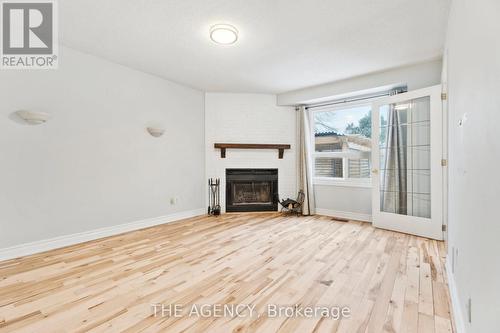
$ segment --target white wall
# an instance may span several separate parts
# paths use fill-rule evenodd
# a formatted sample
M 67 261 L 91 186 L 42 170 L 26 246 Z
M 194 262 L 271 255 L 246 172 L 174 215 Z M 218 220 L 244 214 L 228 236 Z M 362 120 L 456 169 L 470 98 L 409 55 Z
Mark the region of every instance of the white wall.
M 441 72 L 442 62 L 440 58 L 435 60 L 412 65 L 364 75 L 334 82 L 279 94 L 277 100 L 279 105 L 292 105 L 312 103 L 327 99 L 331 100 L 344 97 L 355 93 L 359 95 L 371 93 L 375 91 L 387 90 L 395 86 L 407 85 L 409 91 L 436 85 L 441 82 Z
M 326 215 L 364 221 L 371 221 L 372 217 L 372 201 L 371 188 L 353 186 L 353 187 L 346 186 L 322 185 L 315 184 L 314 188 L 317 211 L 318 214 Z
M 0 71 L 0 248 L 124 223 L 204 207 L 204 93 L 66 48 L 61 48 L 60 69 L 50 71 Z M 8 118 L 11 113 L 20 109 L 46 111 L 54 118 L 41 126 L 21 125 Z M 146 125 L 162 124 L 166 130 L 164 136 L 157 139 L 150 136 L 145 130 Z M 178 197 L 178 205 L 169 205 L 170 197 Z
M 296 197 L 296 113 L 292 107 L 282 107 L 276 106 L 276 95 L 258 94 L 207 93 L 205 97 L 206 167 L 206 177 L 221 177 L 221 206 L 225 210 L 225 168 L 278 168 L 279 177 L 278 184 L 280 198 Z M 278 150 L 243 150 L 227 149 L 225 159 L 220 159 L 220 149 L 214 149 L 215 142 L 240 143 L 268 143 L 291 144 L 291 150 L 285 150 L 283 159 L 278 159 Z
M 453 249 L 458 250 L 451 278 L 455 285 L 460 303 L 459 308 L 468 332 L 498 332 L 500 325 L 500 241 L 500 222 L 498 208 L 500 197 L 500 146 L 499 135 L 500 113 L 500 22 L 499 18 L 500 4 L 499 0 L 454 0 L 450 16 L 447 45 L 447 81 L 449 97 L 449 254 L 448 259 L 451 263 Z M 472 298 L 472 323 L 468 323 L 467 308 L 467 299 Z M 468 118 L 461 127 L 457 124 L 461 118 Z

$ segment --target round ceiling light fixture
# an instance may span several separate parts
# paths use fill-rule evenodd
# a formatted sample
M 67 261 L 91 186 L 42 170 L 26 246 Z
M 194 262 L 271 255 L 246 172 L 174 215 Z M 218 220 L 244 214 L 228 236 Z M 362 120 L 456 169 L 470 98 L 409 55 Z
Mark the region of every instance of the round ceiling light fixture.
M 218 44 L 227 45 L 234 44 L 238 39 L 238 30 L 234 26 L 227 24 L 216 24 L 210 28 L 210 36 L 211 40 Z

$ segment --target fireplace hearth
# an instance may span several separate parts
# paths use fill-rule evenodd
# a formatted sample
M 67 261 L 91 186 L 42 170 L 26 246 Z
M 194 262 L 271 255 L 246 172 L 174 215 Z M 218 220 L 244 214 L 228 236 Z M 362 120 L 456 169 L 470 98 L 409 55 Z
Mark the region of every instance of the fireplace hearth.
M 272 211 L 277 211 L 278 205 L 278 169 L 226 169 L 226 212 Z

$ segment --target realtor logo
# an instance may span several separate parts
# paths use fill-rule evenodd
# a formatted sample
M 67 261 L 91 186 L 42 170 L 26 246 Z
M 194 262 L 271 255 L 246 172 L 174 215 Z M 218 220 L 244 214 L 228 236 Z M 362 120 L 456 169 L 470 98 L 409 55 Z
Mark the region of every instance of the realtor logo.
M 2 29 L 1 36 L 1 66 L 3 69 L 7 68 L 18 69 L 57 68 L 57 30 L 55 10 L 56 5 L 54 0 L 32 0 L 28 2 L 24 2 L 17 0 L 1 0 L 1 6 Z

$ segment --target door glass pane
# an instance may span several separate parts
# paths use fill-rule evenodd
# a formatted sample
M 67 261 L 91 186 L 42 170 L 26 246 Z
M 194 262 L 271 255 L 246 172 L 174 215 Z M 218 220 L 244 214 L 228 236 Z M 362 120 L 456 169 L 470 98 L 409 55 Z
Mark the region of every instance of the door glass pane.
M 380 134 L 379 138 L 380 168 L 380 209 L 384 212 L 427 218 L 431 217 L 430 141 L 430 97 L 424 97 L 400 103 L 382 106 L 380 110 Z

